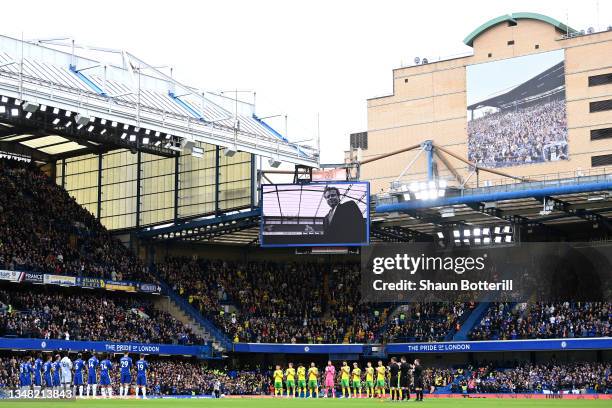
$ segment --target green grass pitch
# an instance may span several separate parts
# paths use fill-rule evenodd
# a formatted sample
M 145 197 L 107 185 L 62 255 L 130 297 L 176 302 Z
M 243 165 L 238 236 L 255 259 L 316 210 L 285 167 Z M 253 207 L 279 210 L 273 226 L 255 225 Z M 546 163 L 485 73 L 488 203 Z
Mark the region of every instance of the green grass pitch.
M 381 408 L 386 407 L 392 408 L 401 406 L 418 407 L 482 408 L 489 407 L 499 408 L 556 407 L 562 408 L 595 407 L 610 407 L 610 400 L 550 400 L 542 399 L 538 400 L 528 399 L 427 399 L 422 403 L 411 402 L 395 402 L 384 400 L 351 399 L 347 400 L 339 399 L 300 399 L 296 400 L 284 399 L 259 399 L 253 398 L 235 399 L 170 399 L 124 400 L 117 399 L 95 400 L 41 401 L 0 401 L 0 407 L 5 408 L 40 408 L 44 407 L 89 408 L 123 408 L 148 407 L 157 408 L 165 407 L 180 408 L 203 407 L 226 408 L 275 408 L 288 407 L 307 408 L 351 407 L 360 408 L 377 407 Z

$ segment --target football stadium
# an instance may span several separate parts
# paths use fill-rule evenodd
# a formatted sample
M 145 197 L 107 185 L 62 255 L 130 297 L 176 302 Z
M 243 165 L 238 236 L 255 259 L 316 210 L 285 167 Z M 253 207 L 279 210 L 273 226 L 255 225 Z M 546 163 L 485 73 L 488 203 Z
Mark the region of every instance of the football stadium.
M 462 41 L 471 52 L 447 58 L 419 58 L 392 71 L 392 94 L 367 98 L 367 129 L 350 135 L 342 163 L 324 163 L 318 135 L 295 139 L 271 116 L 259 113 L 255 91 L 206 91 L 131 51 L 67 38 L 28 39 L 0 33 L 0 400 L 2 405 L 71 407 L 194 406 L 238 407 L 335 406 L 371 407 L 383 403 L 465 407 L 610 406 L 612 395 L 612 25 L 583 31 L 542 13 L 520 12 L 484 18 Z M 459 43 L 461 39 L 448 35 L 444 41 Z

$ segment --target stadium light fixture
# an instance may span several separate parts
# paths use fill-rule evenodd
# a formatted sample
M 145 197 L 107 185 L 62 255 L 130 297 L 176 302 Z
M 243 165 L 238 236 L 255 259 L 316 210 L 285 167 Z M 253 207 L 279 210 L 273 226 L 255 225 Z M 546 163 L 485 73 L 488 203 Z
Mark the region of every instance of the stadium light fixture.
M 473 234 L 475 237 L 479 237 L 481 234 L 481 229 L 479 228 L 474 228 L 473 230 Z
M 475 238 L 474 240 L 475 244 L 480 245 L 481 243 L 481 238 Z
M 160 132 L 158 131 L 155 132 L 155 137 L 160 137 Z
M 470 245 L 470 240 L 468 239 L 464 239 L 463 241 L 464 245 Z
M 150 135 L 151 132 L 150 129 L 146 129 L 145 131 L 145 135 Z
M 465 229 L 463 232 L 464 236 L 466 237 L 470 237 L 471 235 L 471 231 L 469 229 Z
M 496 234 L 500 234 L 501 230 L 502 229 L 498 226 L 497 225 L 494 229 L 494 233 Z
M 443 239 L 444 237 L 444 236 L 443 232 L 437 232 L 437 234 L 438 238 Z
M 81 124 L 77 126 L 77 130 L 79 130 L 83 128 L 83 124 L 82 126 Z
M 40 107 L 40 111 L 42 112 L 46 112 L 47 108 L 47 106 L 45 105 L 41 105 Z
M 71 126 L 72 125 L 72 121 L 68 120 L 70 121 L 66 122 L 65 127 L 67 128 Z
M 236 153 L 237 151 L 235 147 L 225 147 L 223 151 L 224 156 L 229 157 L 233 157 Z
M 145 137 L 142 139 L 142 143 L 146 145 L 148 145 L 150 140 L 149 137 Z
M 106 125 L 107 121 L 106 119 L 101 119 L 100 122 L 101 125 Z
M 483 243 L 486 244 L 490 244 L 491 240 L 491 238 L 489 237 L 484 237 L 483 239 Z
M 129 129 L 129 125 L 128 124 L 124 124 L 123 128 L 124 130 L 128 130 Z
M 4 114 L 5 112 L 6 114 L 6 110 L 5 106 L 0 106 L 0 113 Z
M 59 113 L 59 108 L 54 108 L 52 112 L 53 112 L 54 115 L 58 115 Z
M 72 112 L 68 110 L 66 111 L 65 112 L 65 117 L 70 117 L 72 114 Z
M 204 150 L 203 149 L 199 147 L 193 146 L 191 149 L 191 156 L 195 157 L 196 158 L 203 158 L 204 154 Z
M 103 129 L 100 133 L 102 135 L 104 135 L 107 131 L 107 129 Z
M 32 116 L 32 112 L 28 112 L 25 117 L 27 118 L 25 119 L 30 119 Z
M 55 119 L 54 119 L 52 123 L 54 124 L 52 125 L 56 125 L 59 124 L 60 120 L 61 119 L 57 118 Z
M 512 235 L 506 235 L 505 238 L 505 242 L 508 243 L 512 242 Z
M 27 102 L 24 102 L 22 107 L 25 112 L 32 113 L 36 112 L 39 108 L 39 105 L 35 103 L 29 102 L 25 101 Z
M 458 245 L 462 242 L 458 239 L 455 239 L 454 242 L 457 246 Z
M 91 125 L 87 128 L 87 131 L 91 133 L 94 129 L 94 127 L 95 126 Z
M 501 236 L 497 236 L 494 238 L 494 242 L 496 243 L 500 243 L 502 242 L 502 238 Z
M 506 226 L 503 228 L 503 232 L 506 234 L 510 233 L 511 231 L 511 230 L 510 226 Z
M 135 142 L 136 140 L 136 135 L 133 134 L 129 136 L 129 141 L 131 142 Z
M 121 136 L 121 139 L 124 140 L 126 139 L 127 135 L 128 134 L 124 132 Z
M 1 101 L 1 102 L 6 104 L 7 102 L 8 104 L 8 98 L 6 96 L 2 96 Z
M 159 147 L 161 143 L 160 139 L 159 141 L 158 139 L 154 144 L 154 146 Z
M 272 158 L 270 158 L 268 162 L 270 166 L 270 167 L 274 168 L 278 168 L 281 164 L 282 162 L 280 160 Z
M 490 228 L 486 227 L 482 229 L 482 234 L 486 236 L 489 235 L 490 235 Z
M 11 116 L 18 116 L 19 114 L 19 109 L 16 108 L 12 108 L 11 111 Z
M 90 122 L 90 118 L 86 116 L 79 114 L 77 114 L 75 118 L 76 123 L 79 125 L 86 125 Z
M 402 195 L 403 201 L 410 201 L 411 199 L 411 197 L 409 193 L 405 193 L 403 194 Z
M 460 236 L 460 231 L 458 230 L 453 230 L 453 235 L 455 238 L 459 238 Z
M 21 100 L 17 99 L 14 100 L 14 105 L 18 106 L 21 105 Z
M 115 121 L 114 120 L 111 124 L 112 127 L 115 128 L 117 127 L 117 122 Z

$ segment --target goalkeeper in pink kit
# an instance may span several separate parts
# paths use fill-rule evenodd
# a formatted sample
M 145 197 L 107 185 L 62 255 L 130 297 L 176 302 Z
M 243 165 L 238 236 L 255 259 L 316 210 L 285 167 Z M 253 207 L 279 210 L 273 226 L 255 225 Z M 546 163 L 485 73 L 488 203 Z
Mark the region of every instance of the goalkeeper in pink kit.
M 329 392 L 330 388 L 332 392 L 332 398 L 335 398 L 335 388 L 334 379 L 336 374 L 336 370 L 333 364 L 332 365 L 332 361 L 328 361 L 328 363 L 325 369 L 325 392 L 324 397 L 327 398 Z

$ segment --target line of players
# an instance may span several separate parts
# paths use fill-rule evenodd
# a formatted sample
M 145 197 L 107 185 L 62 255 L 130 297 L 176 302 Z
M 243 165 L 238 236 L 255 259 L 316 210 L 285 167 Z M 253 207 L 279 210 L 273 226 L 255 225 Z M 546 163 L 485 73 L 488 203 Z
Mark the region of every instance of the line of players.
M 90 357 L 87 361 L 83 360 L 83 353 L 78 353 L 76 361 L 71 361 L 67 353 L 55 355 L 55 362 L 51 354 L 47 357 L 47 361 L 43 362 L 41 354 L 35 361 L 30 355 L 19 367 L 19 379 L 21 390 L 27 390 L 32 388 L 39 391 L 43 388 L 67 392 L 70 391 L 75 397 L 78 392 L 79 397 L 96 397 L 98 385 L 100 386 L 100 396 L 105 397 L 112 397 L 113 393 L 111 376 L 113 368 L 110 354 L 100 356 L 103 360 L 99 360 L 96 354 L 92 352 Z M 132 359 L 126 351 L 119 361 L 120 377 L 120 397 L 129 396 L 129 388 L 132 383 L 132 369 L 135 364 L 136 370 L 136 383 L 134 387 L 135 396 L 139 396 L 139 388 L 142 393 L 142 397 L 146 399 L 147 375 L 150 366 L 142 353 L 134 365 Z M 85 371 L 87 375 L 87 382 L 84 376 Z M 85 385 L 85 396 L 83 393 Z
M 391 400 L 409 400 L 411 388 L 416 393 L 416 401 L 423 401 L 423 369 L 418 358 L 411 365 L 403 356 L 398 363 L 396 358 L 392 357 L 388 366 L 384 366 L 382 361 L 378 361 L 377 367 L 373 367 L 371 362 L 368 362 L 366 368 L 362 371 L 356 362 L 350 367 L 346 361 L 343 362 L 338 374 L 332 361 L 328 361 L 323 374 L 324 378 L 323 398 L 328 398 L 331 389 L 331 397 L 336 398 L 336 379 L 343 394 L 338 398 L 364 398 L 363 392 L 364 384 L 366 393 L 365 398 L 386 398 L 386 389 L 389 389 Z M 283 389 L 286 391 L 285 396 L 294 398 L 299 397 L 311 398 L 319 397 L 319 384 L 320 372 L 313 361 L 307 371 L 302 363 L 295 369 L 292 363 L 288 363 L 288 368 L 284 372 L 278 364 L 273 374 L 274 390 L 275 397 L 283 397 Z M 283 388 L 283 379 L 286 387 Z

